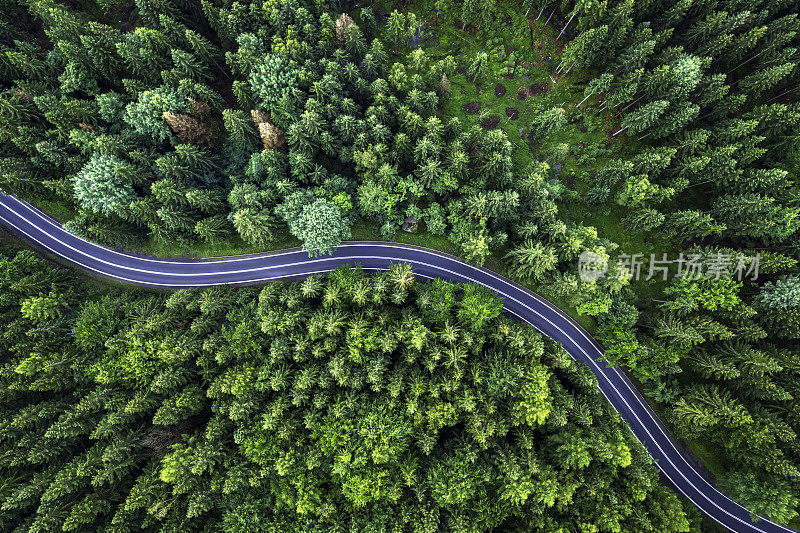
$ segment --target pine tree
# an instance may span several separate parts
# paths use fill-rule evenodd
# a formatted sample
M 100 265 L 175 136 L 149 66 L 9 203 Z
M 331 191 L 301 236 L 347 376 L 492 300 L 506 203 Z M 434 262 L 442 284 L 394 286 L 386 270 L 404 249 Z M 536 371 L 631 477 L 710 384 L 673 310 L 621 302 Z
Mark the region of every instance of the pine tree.
M 257 133 L 250 119 L 244 111 L 231 109 L 224 109 L 222 112 L 224 126 L 232 146 L 244 157 L 245 157 L 257 150 Z
M 237 210 L 231 213 L 230 220 L 236 230 L 245 241 L 257 246 L 267 246 L 273 238 L 273 232 L 276 225 L 275 219 L 265 210 L 258 211 L 250 208 Z
M 539 111 L 533 118 L 531 122 L 531 134 L 537 141 L 541 142 L 547 137 L 565 126 L 567 122 L 566 113 L 564 109 L 559 107 L 552 108 Z
M 171 131 L 180 139 L 191 144 L 204 144 L 209 142 L 209 129 L 201 122 L 195 118 L 189 115 L 164 111 L 163 116 Z
M 641 132 L 653 126 L 664 113 L 669 106 L 669 102 L 665 100 L 657 100 L 639 107 L 634 111 L 626 115 L 622 122 L 622 129 L 617 132 L 618 133 L 631 127 L 634 132 Z
M 481 9 L 481 0 L 466 0 L 461 7 L 461 18 L 464 24 L 469 23 L 479 18 L 480 13 Z
M 519 278 L 529 280 L 538 280 L 542 278 L 546 272 L 555 268 L 558 261 L 557 257 L 553 250 L 539 242 L 535 243 L 528 239 L 524 244 L 511 250 L 505 257 L 511 264 L 510 273 Z
M 754 98 L 759 98 L 762 93 L 769 90 L 774 87 L 793 72 L 796 68 L 797 64 L 793 62 L 787 62 L 782 64 L 759 70 L 756 72 L 742 79 L 738 84 L 740 89 Z
M 648 231 L 662 224 L 666 218 L 664 214 L 652 208 L 640 208 L 633 212 L 628 216 L 623 219 L 625 224 L 633 231 Z
M 595 63 L 601 53 L 604 42 L 608 34 L 608 26 L 605 25 L 584 31 L 566 46 L 562 58 L 567 65 L 572 65 L 576 68 L 585 68 Z
M 783 310 L 790 308 L 800 307 L 800 277 L 794 276 L 782 276 L 776 280 L 765 283 L 761 288 L 756 300 L 760 304 L 770 309 Z
M 478 76 L 482 76 L 486 69 L 488 61 L 488 55 L 484 52 L 479 52 L 471 64 L 468 70 L 468 74 L 473 77 L 473 83 L 476 81 Z
M 295 87 L 297 82 L 298 70 L 288 61 L 278 56 L 268 53 L 265 58 L 259 63 L 250 75 L 249 80 L 254 92 L 260 99 L 262 108 L 269 112 L 279 111 L 281 98 Z
M 335 25 L 336 37 L 341 47 L 345 44 L 345 36 L 347 28 L 354 23 L 353 19 L 348 15 L 346 13 L 342 13 L 337 19 Z
M 390 34 L 394 40 L 394 47 L 395 55 L 397 52 L 397 44 L 398 38 L 403 38 L 405 33 L 406 21 L 405 15 L 395 10 L 389 15 L 387 23 Z
M 126 205 L 136 198 L 132 185 L 121 178 L 116 169 L 125 163 L 122 160 L 112 156 L 95 153 L 87 163 L 76 176 L 74 181 L 75 197 L 83 208 L 107 214 L 111 214 L 120 206 Z

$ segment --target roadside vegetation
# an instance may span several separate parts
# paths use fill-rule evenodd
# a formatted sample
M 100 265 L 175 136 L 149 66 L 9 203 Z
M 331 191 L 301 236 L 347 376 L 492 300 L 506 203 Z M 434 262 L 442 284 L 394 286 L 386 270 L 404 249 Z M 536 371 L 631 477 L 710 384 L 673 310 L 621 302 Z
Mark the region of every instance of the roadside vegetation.
M 565 0 L 553 3 L 503 0 L 372 2 L 367 5 L 322 1 L 1 0 L 0 17 L 0 188 L 39 205 L 76 233 L 107 245 L 163 256 L 232 255 L 301 245 L 311 254 L 328 253 L 346 239 L 391 240 L 435 248 L 498 271 L 543 294 L 581 322 L 604 344 L 609 361 L 629 371 L 674 431 L 707 463 L 720 487 L 757 514 L 797 527 L 800 508 L 800 388 L 800 273 L 800 193 L 799 20 L 796 2 L 767 0 L 656 2 Z M 649 276 L 650 260 L 682 255 L 706 267 L 696 278 L 678 277 L 675 262 L 666 277 Z M 608 269 L 596 280 L 578 276 L 578 259 L 588 252 Z M 9 373 L 20 363 L 8 354 Z M 586 531 L 597 526 L 586 514 Z M 36 288 L 46 299 L 49 286 Z
M 0 312 L 6 325 L 0 345 L 5 358 L 0 405 L 6 421 L 0 429 L 1 527 L 7 531 L 312 531 L 320 529 L 426 531 L 468 527 L 488 531 L 553 531 L 593 524 L 600 528 L 661 532 L 691 530 L 700 517 L 658 482 L 657 470 L 644 449 L 602 397 L 587 366 L 575 363 L 561 347 L 523 324 L 501 316 L 502 301 L 483 287 L 415 280 L 409 265 L 397 264 L 389 272 L 367 276 L 358 269 L 338 269 L 325 278 L 239 289 L 224 287 L 159 294 L 138 289 L 110 289 L 75 281 L 68 270 L 50 267 L 30 251 L 1 250 Z

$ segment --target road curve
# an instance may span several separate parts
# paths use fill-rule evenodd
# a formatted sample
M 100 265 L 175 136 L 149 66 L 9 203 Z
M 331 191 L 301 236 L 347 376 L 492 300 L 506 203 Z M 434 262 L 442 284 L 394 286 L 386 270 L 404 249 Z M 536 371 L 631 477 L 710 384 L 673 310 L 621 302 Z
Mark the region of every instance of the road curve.
M 227 284 L 250 284 L 275 280 L 297 278 L 329 271 L 341 265 L 360 263 L 365 270 L 386 270 L 392 263 L 406 262 L 411 264 L 416 275 L 426 278 L 442 278 L 453 282 L 478 283 L 503 296 L 505 310 L 563 345 L 573 358 L 588 365 L 597 378 L 599 390 L 626 422 L 635 436 L 646 448 L 669 483 L 711 518 L 734 532 L 773 533 L 791 533 L 796 531 L 763 519 L 753 523 L 746 509 L 726 496 L 705 478 L 678 448 L 648 404 L 622 371 L 597 361 L 604 355 L 601 346 L 574 321 L 547 300 L 493 272 L 470 265 L 452 256 L 427 249 L 394 243 L 356 241 L 343 243 L 332 256 L 309 258 L 303 250 L 293 249 L 268 254 L 188 261 L 144 258 L 108 249 L 70 234 L 58 223 L 27 203 L 12 196 L 0 194 L 0 220 L 10 231 L 68 262 L 99 275 L 138 285 L 167 288 L 200 287 Z

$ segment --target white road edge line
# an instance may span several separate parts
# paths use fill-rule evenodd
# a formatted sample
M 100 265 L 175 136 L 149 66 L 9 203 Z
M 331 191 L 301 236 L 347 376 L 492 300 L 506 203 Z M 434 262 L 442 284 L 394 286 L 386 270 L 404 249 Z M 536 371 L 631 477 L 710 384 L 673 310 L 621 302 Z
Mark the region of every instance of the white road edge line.
M 470 276 L 452 271 L 446 268 L 420 261 L 380 256 L 365 256 L 328 257 L 263 267 L 207 273 L 185 273 L 165 274 L 158 271 L 129 267 L 96 258 L 73 247 L 35 224 L 30 220 L 14 210 L 8 208 L 16 215 L 59 244 L 93 260 L 118 268 L 149 274 L 169 276 L 228 275 L 240 273 L 262 271 L 294 265 L 301 265 L 329 261 L 345 262 L 356 259 L 374 259 L 414 263 L 451 274 L 455 277 L 465 279 L 484 285 Z M 667 461 L 689 485 L 713 506 L 738 522 L 759 532 L 765 532 L 753 523 L 748 523 L 729 513 L 706 495 L 675 465 L 645 424 L 621 393 L 595 361 L 573 337 L 556 324 L 536 310 L 500 289 L 487 286 L 502 296 L 508 298 L 537 316 L 557 330 L 577 348 L 591 363 L 597 371 L 594 376 L 601 374 L 607 384 L 618 396 Z M 522 287 L 518 286 L 490 271 L 480 269 L 451 257 L 418 247 L 409 248 L 394 243 L 344 243 L 341 247 L 377 247 L 398 249 L 430 255 L 459 265 L 488 276 L 512 290 L 532 298 L 551 309 L 595 348 L 598 356 L 602 357 L 602 352 L 598 350 L 593 340 L 580 328 L 575 326 L 562 312 L 548 301 Z M 220 283 L 172 283 L 168 285 L 131 279 L 108 273 L 73 259 L 71 262 L 105 276 L 133 283 L 161 287 L 204 287 L 218 285 Z M 704 484 L 733 504 L 746 511 L 744 507 L 732 500 L 699 474 L 662 430 L 663 436 L 690 470 L 697 474 Z M 209 264 L 242 262 L 303 253 L 294 251 L 224 260 L 198 261 L 191 264 Z M 121 253 L 101 246 L 74 235 L 68 234 L 94 247 L 127 259 L 165 264 L 180 264 L 181 261 L 154 260 Z M 610 367 L 648 415 L 651 421 L 661 430 L 657 419 L 653 417 L 649 405 L 643 405 L 640 397 L 616 367 Z M 28 203 L 15 199 L 30 212 L 34 214 L 60 233 L 66 233 L 64 229 L 42 215 Z M 223 284 L 238 285 L 267 281 L 296 276 L 289 274 L 230 282 Z M 56 255 L 60 255 L 57 251 L 11 222 L 4 217 L 0 216 L 2 220 Z M 788 532 L 793 530 L 762 517 L 762 520 Z M 333 269 L 325 269 L 296 275 L 303 276 L 328 272 Z M 524 319 L 512 311 L 506 310 L 537 329 L 536 325 Z M 613 407 L 613 402 L 598 385 L 601 393 Z M 378 268 L 365 268 L 365 270 L 386 270 Z M 671 477 L 662 468 L 663 473 L 672 481 Z M 428 276 L 414 273 L 418 276 L 433 279 Z M 635 438 L 639 440 L 635 433 L 631 430 Z M 673 485 L 678 486 L 673 480 Z

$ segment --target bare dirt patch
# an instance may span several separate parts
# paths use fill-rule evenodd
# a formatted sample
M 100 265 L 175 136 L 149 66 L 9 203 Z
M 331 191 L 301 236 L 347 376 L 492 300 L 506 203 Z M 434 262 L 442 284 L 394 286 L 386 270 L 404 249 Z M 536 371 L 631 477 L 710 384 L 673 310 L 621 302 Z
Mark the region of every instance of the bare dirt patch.
M 549 93 L 551 89 L 550 85 L 546 83 L 537 83 L 532 85 L 528 87 L 528 96 L 532 97 Z
M 538 84 L 533 84 L 528 87 L 520 87 L 517 92 L 517 95 L 520 100 L 525 100 L 525 99 L 549 93 L 551 89 L 550 85 L 546 83 L 536 83 Z
M 489 130 L 495 129 L 499 124 L 501 119 L 496 115 L 492 115 L 487 117 L 481 122 L 481 126 L 486 129 Z
M 495 95 L 495 96 L 499 98 L 505 95 L 507 91 L 506 87 L 503 84 L 500 83 L 496 84 L 494 91 Z
M 528 135 L 527 139 L 529 148 L 533 151 L 539 148 L 541 144 L 537 141 L 534 134 L 531 130 Z
M 519 110 L 513 107 L 508 107 L 504 110 L 508 118 L 513 121 L 513 120 L 517 120 L 519 116 Z
M 467 113 L 472 114 L 477 114 L 480 110 L 481 106 L 481 102 L 477 101 L 471 101 L 473 102 L 468 102 L 464 104 L 464 108 Z

